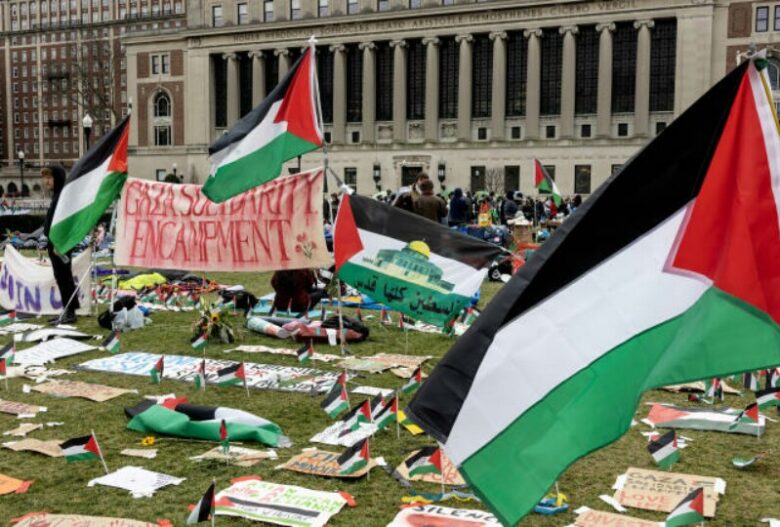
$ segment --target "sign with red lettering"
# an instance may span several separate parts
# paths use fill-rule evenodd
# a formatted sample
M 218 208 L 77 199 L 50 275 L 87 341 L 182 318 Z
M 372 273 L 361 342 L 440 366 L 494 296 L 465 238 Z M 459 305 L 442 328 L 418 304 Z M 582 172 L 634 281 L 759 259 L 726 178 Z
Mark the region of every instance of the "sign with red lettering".
M 323 233 L 323 170 L 318 169 L 276 179 L 217 205 L 204 196 L 199 185 L 166 183 L 137 179 L 128 179 L 122 192 L 118 217 L 116 252 L 116 264 L 142 267 L 199 271 L 267 271 L 271 270 L 322 267 L 330 264 Z

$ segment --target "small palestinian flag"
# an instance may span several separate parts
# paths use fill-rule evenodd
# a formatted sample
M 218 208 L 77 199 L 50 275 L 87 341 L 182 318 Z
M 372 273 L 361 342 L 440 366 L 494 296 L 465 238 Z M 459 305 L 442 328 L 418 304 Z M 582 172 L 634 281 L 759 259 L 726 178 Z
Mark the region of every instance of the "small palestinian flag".
M 745 372 L 742 377 L 742 383 L 744 388 L 751 391 L 755 392 L 760 389 L 757 375 L 753 372 Z
M 665 527 L 681 527 L 696 524 L 704 521 L 704 489 L 700 487 L 689 494 L 666 518 Z
M 8 311 L 0 314 L 0 326 L 8 325 L 14 322 L 16 318 L 16 313 L 13 309 L 12 311 Z
M 355 431 L 359 429 L 361 423 L 369 423 L 372 419 L 370 404 L 368 399 L 361 404 L 355 407 L 342 421 L 344 425 L 342 429 L 345 432 Z
M 207 382 L 206 373 L 206 363 L 205 359 L 202 359 L 199 365 L 198 370 L 194 379 L 195 384 L 197 388 L 201 390 L 205 390 Z
M 14 340 L 3 347 L 0 351 L 0 359 L 5 359 L 8 365 L 14 362 L 15 353 L 16 349 Z
M 369 454 L 369 449 L 368 438 L 366 438 L 346 450 L 337 460 L 339 467 L 339 474 L 344 476 L 353 474 L 367 466 L 370 459 Z
M 206 346 L 208 341 L 208 337 L 206 333 L 202 333 L 196 337 L 192 342 L 192 348 L 198 351 L 204 350 Z
M 387 403 L 382 410 L 376 417 L 375 421 L 378 430 L 382 430 L 398 419 L 398 399 L 396 395 L 392 400 Z
M 425 447 L 414 454 L 404 461 L 410 478 L 417 475 L 430 473 L 437 474 L 442 474 L 442 453 L 440 448 L 436 447 Z
M 774 406 L 780 407 L 780 386 L 775 388 L 770 388 L 756 392 L 756 402 L 761 410 Z
M 303 364 L 305 364 L 309 362 L 313 356 L 314 351 L 312 342 L 310 339 L 309 343 L 299 348 L 296 352 L 298 361 Z
M 347 374 L 346 370 L 340 373 L 338 379 L 337 377 L 336 383 L 346 388 L 347 380 Z
M 376 422 L 376 417 L 382 412 L 385 407 L 385 399 L 381 394 L 377 394 L 374 398 L 371 399 L 369 404 L 371 412 L 372 422 Z
M 104 349 L 113 354 L 116 354 L 120 349 L 120 343 L 119 332 L 116 331 L 111 334 L 107 336 L 105 340 L 101 344 Z
M 418 367 L 407 382 L 401 389 L 403 393 L 408 394 L 412 393 L 420 387 L 422 383 L 422 372 L 421 367 Z
M 661 469 L 666 470 L 679 460 L 680 456 L 680 451 L 678 447 L 676 431 L 672 430 L 649 444 L 647 448 L 657 464 Z
M 215 483 L 213 482 L 191 512 L 186 521 L 186 526 L 208 521 L 214 512 L 215 492 Z
M 162 355 L 155 365 L 150 371 L 150 375 L 153 383 L 158 384 L 160 383 L 163 377 L 164 369 L 164 357 Z
M 534 159 L 535 173 L 535 187 L 540 193 L 551 194 L 556 207 L 560 207 L 562 200 L 561 194 L 555 182 L 538 159 Z
M 222 446 L 224 452 L 226 455 L 229 451 L 229 436 L 225 420 L 223 419 L 221 422 L 219 431 L 220 437 L 220 442 Z
M 765 377 L 765 389 L 777 387 L 780 387 L 780 369 L 776 368 L 768 369 L 764 372 Z
M 758 403 L 753 403 L 748 405 L 745 409 L 738 414 L 733 423 L 729 425 L 730 429 L 736 428 L 740 423 L 759 423 L 759 408 Z
M 216 384 L 221 387 L 235 385 L 245 383 L 246 379 L 244 364 L 243 362 L 218 370 L 217 375 Z
M 343 385 L 336 383 L 320 405 L 323 410 L 333 419 L 349 408 L 348 397 L 346 390 Z
M 708 381 L 705 381 L 705 394 L 708 399 L 713 403 L 716 398 L 722 401 L 724 400 L 724 393 L 722 385 L 722 381 L 718 378 L 714 378 Z
M 392 320 L 388 312 L 384 306 L 381 308 L 380 315 L 380 322 L 384 325 L 390 325 L 392 324 Z
M 85 460 L 93 460 L 101 458 L 101 453 L 97 442 L 93 434 L 90 435 L 72 439 L 59 444 L 67 461 L 70 462 Z

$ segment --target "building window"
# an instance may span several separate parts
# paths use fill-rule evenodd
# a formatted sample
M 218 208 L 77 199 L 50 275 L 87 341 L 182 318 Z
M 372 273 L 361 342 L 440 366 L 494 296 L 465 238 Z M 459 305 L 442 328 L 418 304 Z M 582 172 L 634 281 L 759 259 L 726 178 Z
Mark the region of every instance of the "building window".
M 380 121 L 387 121 L 392 120 L 393 104 L 393 48 L 390 47 L 389 42 L 377 42 L 375 51 L 376 71 L 376 81 L 375 85 L 376 89 L 376 119 Z
M 769 6 L 761 6 L 756 8 L 756 13 L 755 32 L 768 32 L 769 10 Z
M 616 24 L 616 30 L 613 37 L 613 67 L 611 113 L 629 113 L 634 111 L 637 40 L 635 28 L 629 23 Z
M 212 27 L 223 27 L 224 23 L 222 11 L 222 5 L 212 6 Z
M 265 93 L 270 94 L 277 84 L 279 79 L 278 80 L 279 69 L 278 71 L 279 59 L 278 55 L 271 53 L 267 53 L 265 56 Z
M 579 32 L 576 38 L 576 77 L 575 114 L 596 114 L 598 87 L 598 71 L 599 37 L 594 26 L 585 26 L 580 28 Z
M 227 61 L 220 55 L 212 55 L 212 64 L 214 84 L 214 93 L 215 127 L 219 128 L 223 128 L 227 126 L 227 98 L 226 73 Z
M 473 50 L 472 73 L 472 117 L 477 118 L 485 118 L 491 116 L 492 108 L 492 91 L 493 45 L 487 34 L 474 35 Z
M 264 8 L 264 18 L 263 18 L 265 22 L 272 22 L 274 19 L 274 4 L 273 0 L 267 0 L 263 2 Z
M 319 55 L 318 66 L 318 79 L 321 102 L 322 116 L 324 122 L 329 123 L 333 122 L 333 54 L 329 51 L 327 47 L 321 47 L 317 49 Z
M 388 11 L 390 8 L 390 0 L 378 0 L 377 5 L 378 11 Z
M 353 191 L 357 192 L 357 168 L 353 167 L 344 167 L 344 183 L 350 187 Z
M 776 31 L 780 31 L 780 5 L 776 5 L 774 11 L 774 30 Z
M 423 119 L 425 111 L 425 70 L 426 52 L 425 47 L 419 39 L 408 41 L 407 56 L 407 119 Z
M 363 53 L 356 44 L 351 44 L 346 47 L 347 99 L 347 122 L 362 122 L 362 101 L 363 97 L 362 88 L 363 66 Z
M 442 0 L 441 4 L 444 6 L 454 5 L 455 1 L 456 0 Z
M 477 132 L 477 140 L 478 140 L 482 141 L 487 140 L 487 128 L 485 127 L 478 127 Z
M 347 5 L 347 13 L 350 14 L 357 14 L 359 10 L 358 0 L 348 0 Z
M 301 0 L 291 0 L 290 5 L 290 16 L 291 20 L 299 20 L 302 16 L 301 4 Z
M 170 59 L 169 55 L 165 54 L 167 55 L 161 55 L 161 72 L 166 75 L 170 73 Z
M 485 190 L 485 182 L 486 180 L 485 175 L 486 171 L 485 166 L 472 166 L 470 169 L 470 189 L 472 193 L 475 192 Z
M 527 54 L 527 42 L 521 31 L 508 32 L 507 46 L 506 117 L 517 117 L 525 115 L 526 92 L 527 62 L 526 63 Z
M 557 28 L 552 29 L 545 29 L 541 41 L 541 62 L 540 89 L 540 115 L 559 115 L 561 102 L 562 51 L 562 36 Z
M 617 133 L 619 137 L 627 137 L 628 135 L 628 123 L 619 123 L 618 126 L 618 131 Z
M 545 126 L 545 138 L 550 139 L 555 139 L 556 135 L 556 126 L 554 125 L 549 125 Z
M 518 140 L 522 138 L 522 128 L 519 126 L 512 126 L 510 130 L 510 135 L 511 139 L 516 140 Z
M 592 124 L 583 124 L 584 125 L 581 125 L 580 133 L 581 131 L 580 136 L 583 138 L 590 138 L 592 134 L 591 125 Z
M 156 181 L 160 182 L 164 181 L 167 175 L 167 171 L 164 169 L 156 169 L 155 172 L 155 177 Z
M 459 49 L 454 37 L 445 37 L 440 40 L 439 59 L 439 117 L 443 119 L 452 119 L 457 118 L 458 102 L 459 62 Z
M 248 3 L 237 3 L 237 23 L 240 25 L 247 24 L 249 21 Z
M 360 142 L 360 132 L 358 131 L 352 131 L 351 134 L 351 143 L 354 144 L 359 144 Z
M 325 17 L 329 16 L 329 0 L 319 0 L 319 6 L 318 13 L 320 17 Z
M 666 128 L 667 127 L 667 123 L 662 121 L 659 121 L 655 123 L 655 134 L 658 135 L 663 132 Z
M 154 96 L 153 104 L 154 142 L 155 146 L 168 146 L 172 144 L 171 135 L 171 102 L 169 96 L 163 92 L 159 92 Z
M 504 192 L 514 191 L 518 191 L 520 188 L 520 166 L 516 165 L 510 166 L 504 166 Z
M 780 111 L 780 64 L 773 59 L 767 60 L 767 69 L 766 69 L 769 80 L 776 111 Z
M 574 190 L 575 194 L 590 194 L 591 190 L 591 165 L 575 165 L 574 170 Z
M 655 26 L 651 34 L 650 92 L 650 103 L 649 108 L 651 112 L 665 111 L 669 112 L 673 111 L 674 105 L 676 57 L 676 35 L 677 25 L 675 19 L 656 21 Z

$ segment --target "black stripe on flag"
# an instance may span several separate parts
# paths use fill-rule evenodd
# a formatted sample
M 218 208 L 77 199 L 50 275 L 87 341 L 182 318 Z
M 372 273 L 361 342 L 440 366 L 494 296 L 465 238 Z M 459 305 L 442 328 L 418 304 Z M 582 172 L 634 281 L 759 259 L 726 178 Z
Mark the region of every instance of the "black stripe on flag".
M 114 154 L 126 127 L 129 125 L 130 113 L 121 122 L 108 133 L 101 137 L 97 142 L 72 168 L 66 180 L 66 185 L 91 172 L 102 165 Z
M 212 508 L 214 501 L 215 485 L 213 481 L 192 512 L 187 521 L 187 525 L 208 521 L 212 512 Z
M 676 437 L 676 431 L 672 430 L 665 434 L 655 441 L 649 443 L 647 447 L 650 454 L 654 454 L 658 451 L 671 444 L 675 441 Z
M 502 327 L 560 290 L 659 225 L 697 196 L 731 109 L 733 101 L 750 61 L 745 61 L 706 93 L 603 184 L 555 232 L 498 293 L 463 337 L 457 340 L 413 398 L 405 412 L 430 435 L 442 443 L 446 442 L 482 361 L 495 335 Z M 631 209 L 625 218 L 616 219 L 616 211 L 625 210 L 628 202 Z
M 339 465 L 341 467 L 353 457 L 362 450 L 365 444 L 368 439 L 367 438 L 357 442 L 356 444 L 349 448 L 337 458 L 337 462 Z
M 405 465 L 409 468 L 413 467 L 416 462 L 424 458 L 428 458 L 434 454 L 439 448 L 435 446 L 429 446 L 421 449 L 410 457 L 404 461 Z
M 67 440 L 59 445 L 62 450 L 65 450 L 69 448 L 79 446 L 83 446 L 87 445 L 92 438 L 92 435 L 84 436 Z

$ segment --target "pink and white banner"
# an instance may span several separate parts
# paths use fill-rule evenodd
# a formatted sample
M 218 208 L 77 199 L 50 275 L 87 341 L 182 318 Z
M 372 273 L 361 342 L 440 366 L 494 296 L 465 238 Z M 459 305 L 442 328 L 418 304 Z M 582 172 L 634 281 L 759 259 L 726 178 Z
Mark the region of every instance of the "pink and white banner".
M 323 170 L 314 170 L 279 178 L 219 204 L 214 203 L 202 194 L 200 185 L 164 183 L 139 179 L 128 179 L 122 192 L 118 217 L 115 260 L 117 264 L 141 267 L 198 271 L 265 271 L 281 269 L 312 268 L 330 265 L 323 229 Z

